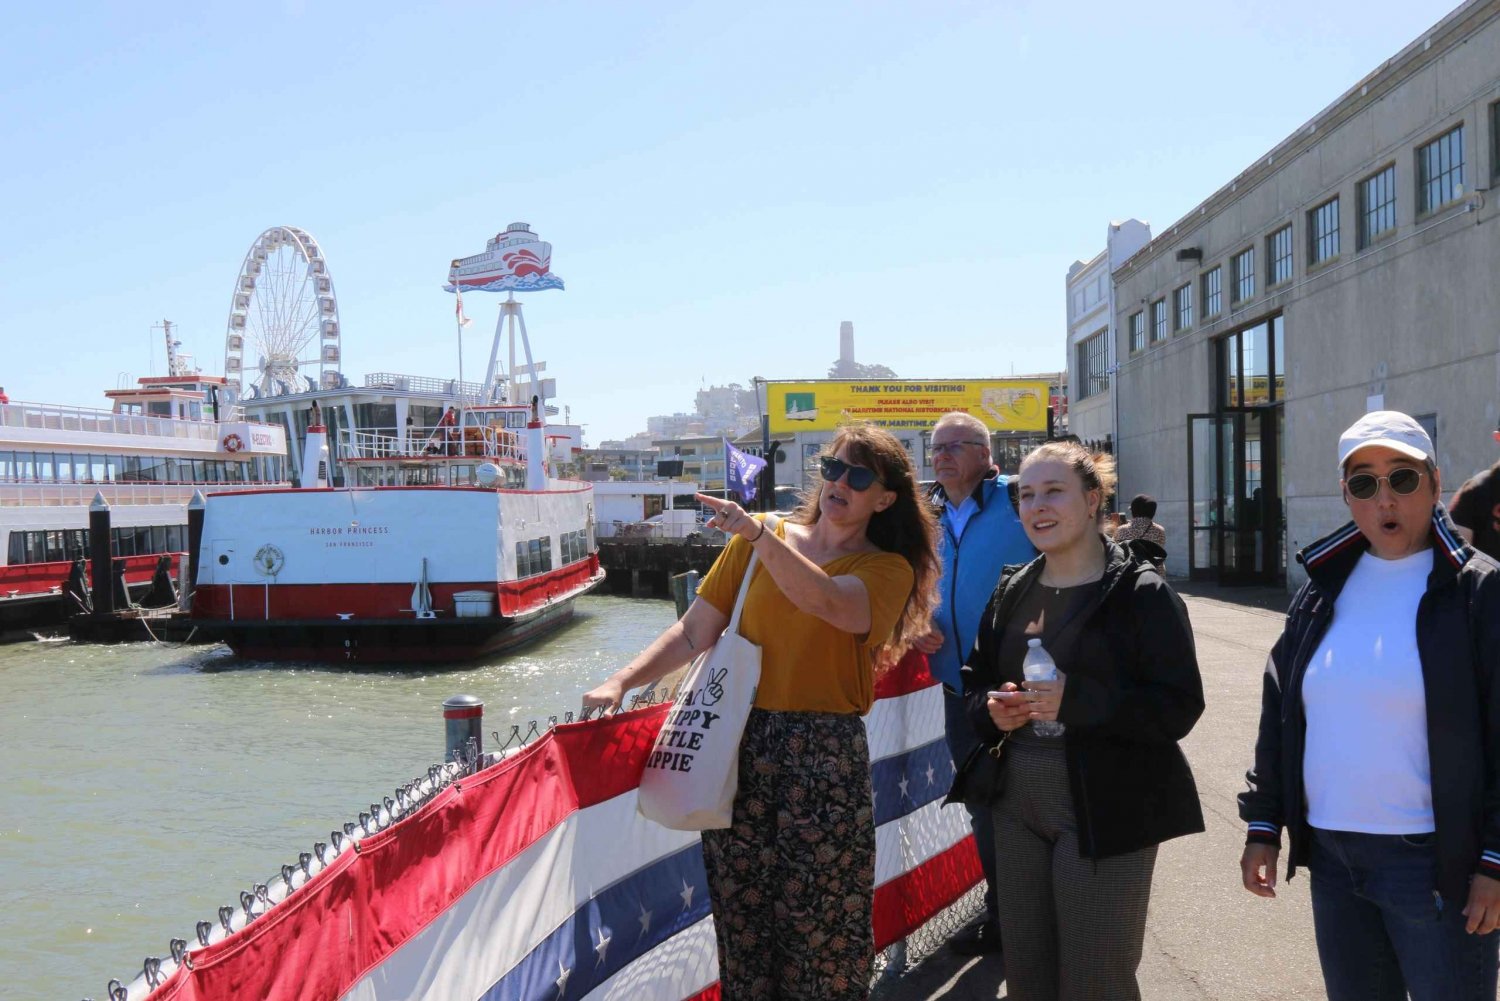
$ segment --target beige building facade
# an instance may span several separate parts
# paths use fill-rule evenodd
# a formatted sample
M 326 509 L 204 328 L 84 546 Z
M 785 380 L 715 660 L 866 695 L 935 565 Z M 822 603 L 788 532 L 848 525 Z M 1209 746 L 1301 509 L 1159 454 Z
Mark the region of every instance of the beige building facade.
M 1115 270 L 1117 449 L 1125 498 L 1144 491 L 1159 499 L 1157 520 L 1169 531 L 1169 571 L 1230 583 L 1299 583 L 1305 578 L 1292 555 L 1348 518 L 1339 490 L 1335 448 L 1338 432 L 1370 409 L 1397 409 L 1415 415 L 1433 435 L 1448 494 L 1468 475 L 1500 458 L 1492 436 L 1500 409 L 1500 192 L 1491 190 L 1500 178 L 1500 1 L 1486 0 L 1457 8 Z

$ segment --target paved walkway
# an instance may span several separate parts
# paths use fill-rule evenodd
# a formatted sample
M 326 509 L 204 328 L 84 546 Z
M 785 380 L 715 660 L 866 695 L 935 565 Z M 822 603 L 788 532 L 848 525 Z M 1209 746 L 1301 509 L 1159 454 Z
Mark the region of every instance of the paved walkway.
M 1267 653 L 1279 632 L 1287 596 L 1282 592 L 1223 590 L 1184 585 L 1181 590 L 1190 607 L 1208 708 L 1184 746 L 1194 770 L 1206 820 L 1207 833 L 1173 841 L 1162 846 L 1156 871 L 1140 979 L 1143 997 L 1155 1001 L 1271 1001 L 1324 998 L 1313 938 L 1306 874 L 1302 873 L 1288 886 L 1283 882 L 1276 901 L 1253 897 L 1240 887 L 1238 863 L 1244 837 L 1234 798 L 1243 788 L 1257 727 L 1261 678 Z M 878 1001 L 913 1001 L 942 998 L 959 1001 L 1004 999 L 1003 958 L 961 959 L 943 949 L 899 981 L 877 990 Z

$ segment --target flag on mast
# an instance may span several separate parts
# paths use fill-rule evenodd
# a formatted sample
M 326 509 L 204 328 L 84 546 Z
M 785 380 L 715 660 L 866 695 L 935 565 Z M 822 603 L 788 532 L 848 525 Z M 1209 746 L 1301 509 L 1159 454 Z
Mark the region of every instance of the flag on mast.
M 461 293 L 456 293 L 456 306 L 455 313 L 457 321 L 460 327 L 466 327 L 471 324 L 472 320 L 465 315 L 463 309 Z

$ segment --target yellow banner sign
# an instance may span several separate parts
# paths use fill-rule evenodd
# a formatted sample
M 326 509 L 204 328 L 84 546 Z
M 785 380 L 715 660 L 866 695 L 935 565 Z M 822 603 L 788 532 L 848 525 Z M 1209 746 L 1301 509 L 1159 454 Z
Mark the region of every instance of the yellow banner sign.
M 889 429 L 929 428 L 944 414 L 953 411 L 967 412 L 983 421 L 993 431 L 1046 431 L 1049 384 L 1040 380 L 998 380 L 949 382 L 892 380 L 859 382 L 828 381 L 767 383 L 767 403 L 771 434 L 788 434 L 800 431 L 828 431 L 850 421 L 864 421 Z

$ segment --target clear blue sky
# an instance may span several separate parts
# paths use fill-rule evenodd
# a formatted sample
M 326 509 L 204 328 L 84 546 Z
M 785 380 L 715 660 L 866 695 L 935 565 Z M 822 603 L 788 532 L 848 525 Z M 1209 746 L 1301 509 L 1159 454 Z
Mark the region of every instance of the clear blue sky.
M 248 245 L 269 225 L 296 224 L 320 240 L 334 277 L 343 322 L 346 375 L 390 371 L 450 377 L 457 367 L 451 296 L 440 291 L 450 258 L 475 252 L 509 221 L 525 220 L 554 245 L 554 268 L 569 288 L 528 297 L 527 317 L 535 348 L 591 443 L 643 429 L 647 414 L 688 410 L 701 383 L 822 376 L 837 354 L 838 321 L 853 320 L 859 360 L 887 364 L 904 377 L 979 376 L 1063 368 L 1066 267 L 1101 250 L 1108 221 L 1135 215 L 1162 230 L 1445 14 L 1448 5 L 1364 0 L 1267 0 L 1254 4 L 1050 2 L 781 4 L 341 4 L 291 1 L 250 4 L 26 4 L 9 14 L 0 41 L 0 381 L 13 399 L 97 405 L 102 390 L 163 362 L 151 323 L 170 317 L 206 373 L 219 374 L 231 288 Z M 466 375 L 483 368 L 498 299 L 469 296 Z

